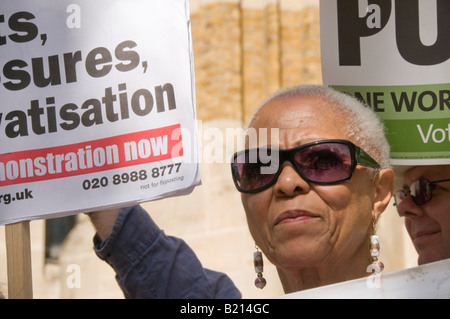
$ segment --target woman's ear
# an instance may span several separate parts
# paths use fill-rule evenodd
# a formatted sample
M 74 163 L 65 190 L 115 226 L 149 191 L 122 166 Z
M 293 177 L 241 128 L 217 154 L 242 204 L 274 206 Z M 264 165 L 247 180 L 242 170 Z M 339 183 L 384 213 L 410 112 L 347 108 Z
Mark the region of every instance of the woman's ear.
M 391 169 L 383 169 L 376 176 L 373 181 L 375 193 L 374 192 L 373 209 L 372 213 L 375 220 L 385 211 L 391 200 L 393 194 L 394 184 L 394 171 Z

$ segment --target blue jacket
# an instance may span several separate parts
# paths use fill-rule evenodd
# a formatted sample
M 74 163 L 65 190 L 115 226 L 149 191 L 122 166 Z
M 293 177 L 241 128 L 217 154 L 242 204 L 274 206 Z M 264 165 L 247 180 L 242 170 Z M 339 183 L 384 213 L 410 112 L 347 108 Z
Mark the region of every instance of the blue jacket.
M 104 242 L 99 241 L 98 235 L 94 237 L 94 249 L 99 258 L 106 261 L 116 271 L 116 278 L 126 298 L 201 299 L 211 298 L 226 299 L 242 298 L 241 294 L 229 277 L 222 273 L 204 269 L 195 254 L 185 242 L 178 238 L 167 236 L 153 221 L 144 209 L 138 205 L 121 209 L 111 234 Z

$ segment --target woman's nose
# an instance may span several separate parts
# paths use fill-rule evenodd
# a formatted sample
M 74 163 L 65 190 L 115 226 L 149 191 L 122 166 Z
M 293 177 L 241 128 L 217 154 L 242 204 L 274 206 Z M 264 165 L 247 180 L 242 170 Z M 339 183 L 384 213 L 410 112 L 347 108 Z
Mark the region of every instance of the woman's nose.
M 274 191 L 277 196 L 294 196 L 298 195 L 302 193 L 306 193 L 310 190 L 310 186 L 308 182 L 303 179 L 296 170 L 291 163 L 285 162 L 282 167 L 280 173 L 276 182 L 274 186 Z

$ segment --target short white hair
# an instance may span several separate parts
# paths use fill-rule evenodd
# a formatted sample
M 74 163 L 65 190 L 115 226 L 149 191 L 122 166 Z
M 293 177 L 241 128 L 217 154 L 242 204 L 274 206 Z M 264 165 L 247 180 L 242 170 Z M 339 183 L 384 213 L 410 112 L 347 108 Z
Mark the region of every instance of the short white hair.
M 254 112 L 247 124 L 247 129 L 261 108 L 269 102 L 278 99 L 292 97 L 309 96 L 321 98 L 328 102 L 336 109 L 342 112 L 347 118 L 346 130 L 349 138 L 354 140 L 356 144 L 376 160 L 382 168 L 390 168 L 390 146 L 386 136 L 386 129 L 380 118 L 366 105 L 357 99 L 347 94 L 335 90 L 327 86 L 313 85 L 301 85 L 293 87 L 279 90 L 262 102 Z

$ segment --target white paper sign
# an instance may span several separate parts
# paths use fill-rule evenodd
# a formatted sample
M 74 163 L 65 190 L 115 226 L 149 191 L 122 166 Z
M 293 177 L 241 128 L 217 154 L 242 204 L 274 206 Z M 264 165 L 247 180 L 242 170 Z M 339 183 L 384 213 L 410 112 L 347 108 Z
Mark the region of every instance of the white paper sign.
M 0 224 L 77 213 L 105 207 L 135 203 L 188 193 L 200 182 L 200 169 L 198 161 L 193 60 L 188 0 L 118 0 L 98 1 L 8 0 L 0 3 L 0 207 Z
M 365 101 L 384 121 L 388 130 L 387 136 L 392 148 L 391 157 L 393 165 L 429 165 L 450 164 L 450 23 L 448 17 L 450 13 L 450 1 L 370 0 L 320 0 L 321 18 L 321 40 L 323 79 L 324 84 L 353 95 Z

